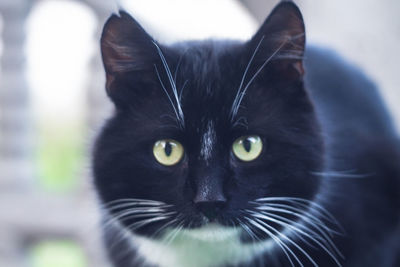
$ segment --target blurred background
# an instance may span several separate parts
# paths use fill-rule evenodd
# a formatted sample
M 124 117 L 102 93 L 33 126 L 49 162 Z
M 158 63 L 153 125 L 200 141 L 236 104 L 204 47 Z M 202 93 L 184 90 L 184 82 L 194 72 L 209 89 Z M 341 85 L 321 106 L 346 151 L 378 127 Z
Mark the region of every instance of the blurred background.
M 101 236 L 98 223 L 99 213 L 91 183 L 90 168 L 90 151 L 95 133 L 113 110 L 104 93 L 104 78 L 99 49 L 99 37 L 104 22 L 112 12 L 122 7 L 131 13 L 159 41 L 169 43 L 176 40 L 209 38 L 209 37 L 245 39 L 251 36 L 278 0 L 122 0 L 117 3 L 111 0 L 0 0 L 0 267 L 99 267 L 108 266 L 101 245 Z M 398 129 L 400 124 L 400 75 L 399 71 L 400 55 L 398 48 L 400 41 L 400 2 L 396 0 L 378 1 L 374 0 L 332 1 L 297 0 L 305 18 L 308 42 L 323 45 L 334 49 L 354 63 L 362 67 L 381 89 L 381 93 L 391 112 Z

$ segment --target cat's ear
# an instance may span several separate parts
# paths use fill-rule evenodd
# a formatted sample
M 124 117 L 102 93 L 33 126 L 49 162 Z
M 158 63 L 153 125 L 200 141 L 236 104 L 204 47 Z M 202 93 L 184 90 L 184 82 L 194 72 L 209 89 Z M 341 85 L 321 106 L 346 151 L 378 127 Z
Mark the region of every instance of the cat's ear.
M 140 24 L 127 13 L 120 10 L 119 15 L 113 14 L 107 21 L 104 26 L 101 38 L 101 52 L 104 66 L 106 73 L 106 87 L 109 94 L 112 89 L 112 85 L 117 76 L 127 73 L 137 71 L 149 71 L 154 69 L 154 65 L 157 60 L 157 52 L 153 38 L 142 28 Z
M 281 70 L 289 70 L 292 74 L 289 76 L 301 77 L 304 73 L 302 62 L 305 46 L 305 28 L 303 19 L 299 9 L 292 1 L 283 1 L 276 6 L 251 40 L 250 44 L 252 51 L 258 50 L 255 58 L 264 62 L 270 61 Z

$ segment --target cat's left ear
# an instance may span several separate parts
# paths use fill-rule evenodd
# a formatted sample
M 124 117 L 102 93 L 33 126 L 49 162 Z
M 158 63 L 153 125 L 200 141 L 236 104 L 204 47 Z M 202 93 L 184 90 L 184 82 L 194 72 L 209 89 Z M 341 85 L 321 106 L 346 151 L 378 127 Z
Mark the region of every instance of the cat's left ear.
M 109 18 L 105 24 L 101 38 L 101 51 L 107 78 L 106 85 L 107 91 L 110 96 L 115 93 L 112 85 L 115 79 L 124 74 L 134 72 L 139 72 L 154 71 L 154 63 L 158 61 L 158 56 L 154 40 L 141 26 L 137 21 L 124 11 L 119 11 L 119 14 L 114 14 Z
M 299 9 L 292 1 L 281 1 L 273 10 L 254 36 L 249 43 L 251 51 L 258 50 L 255 56 L 256 60 L 261 61 L 260 64 L 267 61 L 271 61 L 267 64 L 272 64 L 281 71 L 288 71 L 291 78 L 300 78 L 304 73 L 302 61 L 305 48 L 305 28 L 303 19 Z

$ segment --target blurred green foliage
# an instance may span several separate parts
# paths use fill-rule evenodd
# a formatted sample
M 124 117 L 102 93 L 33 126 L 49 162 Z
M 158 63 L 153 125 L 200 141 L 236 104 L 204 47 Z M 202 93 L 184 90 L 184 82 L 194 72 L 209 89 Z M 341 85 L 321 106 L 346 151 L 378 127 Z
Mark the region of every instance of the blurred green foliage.
M 46 127 L 40 127 L 38 134 L 38 143 L 36 159 L 37 163 L 36 163 L 39 173 L 40 184 L 45 190 L 53 192 L 64 192 L 72 190 L 78 183 L 83 168 L 84 154 L 83 134 L 82 127 L 56 127 L 52 128 Z
M 48 241 L 43 241 L 34 246 L 31 251 L 31 259 L 32 267 L 84 267 L 88 266 L 83 252 L 81 248 L 75 243 L 71 241 L 65 240 L 55 241 L 57 240 L 50 240 Z

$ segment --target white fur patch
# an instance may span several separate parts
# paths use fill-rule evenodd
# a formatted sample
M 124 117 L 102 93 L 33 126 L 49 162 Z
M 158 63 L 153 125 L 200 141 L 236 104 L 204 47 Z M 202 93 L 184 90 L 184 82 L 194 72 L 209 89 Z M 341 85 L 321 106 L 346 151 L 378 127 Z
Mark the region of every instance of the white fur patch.
M 211 157 L 212 150 L 215 143 L 216 137 L 216 135 L 213 123 L 212 121 L 209 121 L 207 125 L 207 129 L 202 138 L 201 144 L 201 148 L 200 155 L 206 161 L 210 159 Z
M 225 227 L 214 224 L 210 224 L 201 228 L 180 231 L 177 235 L 173 228 L 166 231 L 162 239 L 158 240 L 137 236 L 133 236 L 132 241 L 140 256 L 149 264 L 161 267 L 209 267 L 229 264 L 234 265 L 251 261 L 265 252 L 271 250 L 273 246 L 273 242 L 269 240 L 263 242 L 243 244 L 240 240 L 241 228 Z M 176 235 L 172 241 L 171 240 L 172 235 Z

